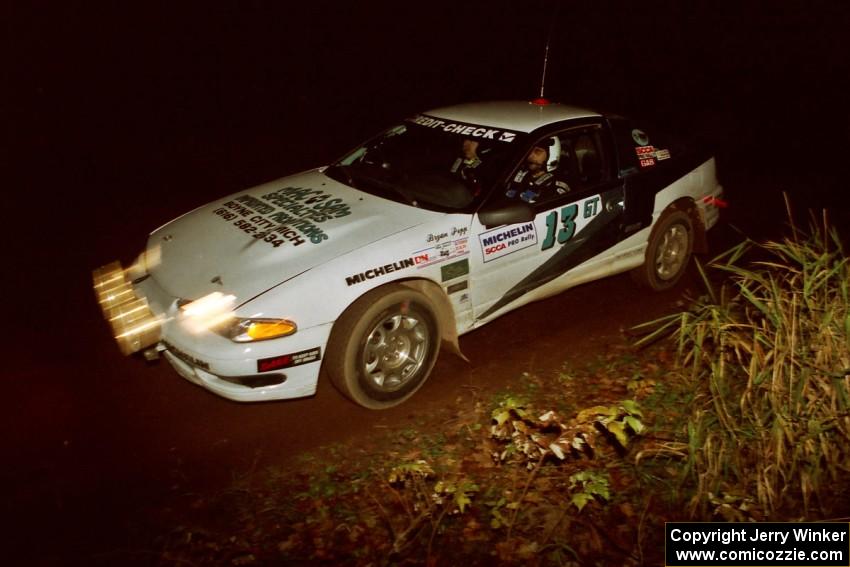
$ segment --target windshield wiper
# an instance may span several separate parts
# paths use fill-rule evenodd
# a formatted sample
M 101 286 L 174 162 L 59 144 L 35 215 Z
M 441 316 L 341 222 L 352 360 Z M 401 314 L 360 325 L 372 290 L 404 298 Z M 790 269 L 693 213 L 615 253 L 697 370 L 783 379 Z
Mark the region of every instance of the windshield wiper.
M 417 200 L 396 183 L 392 183 L 364 172 L 364 167 L 360 166 L 356 167 L 352 165 L 332 164 L 326 168 L 325 174 L 335 180 L 357 189 L 363 189 L 365 185 L 378 190 L 383 193 L 392 193 L 401 197 L 404 202 L 415 207 L 419 206 Z
M 394 193 L 402 198 L 407 204 L 418 207 L 419 205 L 416 199 L 411 196 L 408 192 L 401 188 L 398 184 L 389 182 L 372 176 L 364 175 L 359 175 L 355 178 L 359 181 L 370 185 L 386 192 Z
M 339 164 L 332 164 L 325 169 L 325 174 L 334 179 L 352 187 L 356 188 L 354 177 L 351 173 L 350 166 Z

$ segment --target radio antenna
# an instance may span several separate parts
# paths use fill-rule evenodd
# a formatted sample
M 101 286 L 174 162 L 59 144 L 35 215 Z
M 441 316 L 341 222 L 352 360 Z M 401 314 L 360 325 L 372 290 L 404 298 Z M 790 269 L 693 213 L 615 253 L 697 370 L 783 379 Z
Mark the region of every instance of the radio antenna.
M 546 74 L 548 63 L 550 45 L 555 23 L 557 20 L 557 13 L 561 3 L 556 1 L 555 4 L 555 12 L 551 20 L 547 37 L 545 48 L 542 73 L 540 91 L 540 97 L 541 99 L 545 97 L 545 88 Z

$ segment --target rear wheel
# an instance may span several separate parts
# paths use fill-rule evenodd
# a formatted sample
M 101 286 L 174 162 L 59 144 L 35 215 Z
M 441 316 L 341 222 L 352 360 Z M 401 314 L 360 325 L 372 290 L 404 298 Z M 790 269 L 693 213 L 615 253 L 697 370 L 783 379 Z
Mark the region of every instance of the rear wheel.
M 372 409 L 382 409 L 400 404 L 420 388 L 432 370 L 438 354 L 440 332 L 434 306 L 425 294 L 401 285 L 392 284 L 369 292 L 349 307 L 335 325 L 328 345 L 326 368 L 335 386 L 345 395 L 360 405 Z
M 687 213 L 680 210 L 671 210 L 662 214 L 653 230 L 647 248 L 644 264 L 631 272 L 634 280 L 644 286 L 657 291 L 662 291 L 673 287 L 679 280 L 687 268 L 693 250 L 693 229 L 690 217 Z

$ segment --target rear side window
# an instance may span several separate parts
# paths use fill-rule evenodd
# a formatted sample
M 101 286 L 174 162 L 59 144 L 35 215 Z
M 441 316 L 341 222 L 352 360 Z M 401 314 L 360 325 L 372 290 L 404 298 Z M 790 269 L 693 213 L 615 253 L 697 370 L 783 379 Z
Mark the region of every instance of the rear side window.
M 680 153 L 680 148 L 671 148 L 670 138 L 653 129 L 646 129 L 637 124 L 620 117 L 611 117 L 609 120 L 616 144 L 618 161 L 617 167 L 619 177 L 625 177 L 641 171 L 655 168 L 662 162 L 670 158 L 673 153 Z
M 598 125 L 573 129 L 558 135 L 561 151 L 559 173 L 569 184 L 572 189 L 579 189 L 592 187 L 609 179 L 608 157 L 601 139 L 601 128 Z

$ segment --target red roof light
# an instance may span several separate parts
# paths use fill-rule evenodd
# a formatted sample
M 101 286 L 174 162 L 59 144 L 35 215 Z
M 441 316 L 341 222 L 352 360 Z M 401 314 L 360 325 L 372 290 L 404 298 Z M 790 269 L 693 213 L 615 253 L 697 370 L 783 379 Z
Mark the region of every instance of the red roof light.
M 549 105 L 551 102 L 547 99 L 542 97 L 538 97 L 530 102 L 535 105 L 542 106 Z

